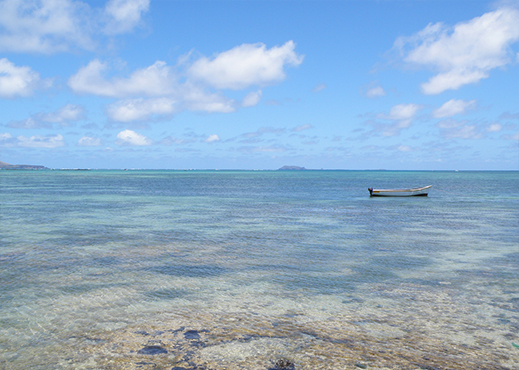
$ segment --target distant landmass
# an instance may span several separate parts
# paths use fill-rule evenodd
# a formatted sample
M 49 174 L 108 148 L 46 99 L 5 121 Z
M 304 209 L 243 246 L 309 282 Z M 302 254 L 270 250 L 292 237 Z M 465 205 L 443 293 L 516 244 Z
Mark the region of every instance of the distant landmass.
M 306 170 L 306 168 L 305 167 L 293 166 L 284 166 L 278 169 L 279 170 Z
M 5 170 L 37 170 L 48 169 L 47 167 L 38 165 L 14 165 L 10 164 L 0 161 L 0 169 Z

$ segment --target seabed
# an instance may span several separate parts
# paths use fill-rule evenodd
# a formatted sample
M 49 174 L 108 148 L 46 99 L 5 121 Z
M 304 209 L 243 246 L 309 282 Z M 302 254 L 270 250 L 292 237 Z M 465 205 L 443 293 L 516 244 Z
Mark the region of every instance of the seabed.
M 229 307 L 226 313 L 194 309 L 162 314 L 156 320 L 130 324 L 118 329 L 92 330 L 88 334 L 65 338 L 55 345 L 55 353 L 47 353 L 48 360 L 59 364 L 59 368 L 82 369 L 144 369 L 193 370 L 244 369 L 251 370 L 312 369 L 379 369 L 426 370 L 519 369 L 519 349 L 513 344 L 519 342 L 517 332 L 510 332 L 510 326 L 494 327 L 482 324 L 473 308 L 457 304 L 456 297 L 443 287 L 441 291 L 419 292 L 419 286 L 408 285 L 389 291 L 382 287 L 385 295 L 408 295 L 409 312 L 393 311 L 390 305 L 367 305 L 358 302 L 346 303 L 347 310 L 331 315 L 329 311 L 320 318 L 293 307 L 276 315 L 262 313 L 262 309 L 272 309 L 269 303 L 262 304 L 247 302 L 233 312 Z M 64 352 L 71 354 L 67 359 Z

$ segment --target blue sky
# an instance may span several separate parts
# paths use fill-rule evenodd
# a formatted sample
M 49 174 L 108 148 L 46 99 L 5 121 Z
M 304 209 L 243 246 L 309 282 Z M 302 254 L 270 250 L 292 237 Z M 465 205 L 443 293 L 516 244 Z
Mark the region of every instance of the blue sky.
M 456 1 L 275 1 L 121 0 L 97 1 L 51 0 L 0 0 L 0 161 L 15 164 L 37 164 L 55 168 L 242 169 L 275 169 L 288 164 L 314 169 L 493 170 L 518 170 L 519 162 L 519 2 Z

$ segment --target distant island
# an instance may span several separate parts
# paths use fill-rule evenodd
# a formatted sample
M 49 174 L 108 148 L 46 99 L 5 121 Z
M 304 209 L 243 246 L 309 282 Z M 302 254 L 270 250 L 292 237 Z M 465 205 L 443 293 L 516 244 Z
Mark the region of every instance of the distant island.
M 38 165 L 14 165 L 10 164 L 0 161 L 0 170 L 39 170 L 48 169 L 47 167 Z
M 293 166 L 284 166 L 278 169 L 279 170 L 306 170 L 306 168 L 305 167 Z

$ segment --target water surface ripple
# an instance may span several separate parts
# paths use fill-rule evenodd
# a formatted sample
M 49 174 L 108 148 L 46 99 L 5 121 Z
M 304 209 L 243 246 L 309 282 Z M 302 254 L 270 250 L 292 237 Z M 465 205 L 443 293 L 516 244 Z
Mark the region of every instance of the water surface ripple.
M 0 368 L 11 369 L 367 369 L 518 369 L 519 361 L 519 172 L 307 171 L 0 171 Z M 367 188 L 413 187 L 433 184 L 429 198 L 370 198 Z

